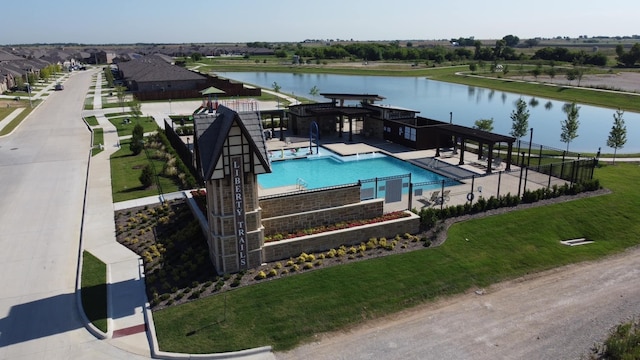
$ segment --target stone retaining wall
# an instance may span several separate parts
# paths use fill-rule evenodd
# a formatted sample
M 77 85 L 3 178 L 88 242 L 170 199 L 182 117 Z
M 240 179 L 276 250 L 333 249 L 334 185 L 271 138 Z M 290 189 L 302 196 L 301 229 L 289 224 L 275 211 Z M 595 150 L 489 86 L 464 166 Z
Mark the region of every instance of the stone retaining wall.
M 265 236 L 281 233 L 291 233 L 300 230 L 330 225 L 345 221 L 362 220 L 375 218 L 383 215 L 384 199 L 374 199 L 354 204 L 347 205 L 281 216 L 270 218 L 263 218 L 262 223 L 265 229 Z
M 340 230 L 273 242 L 265 243 L 263 250 L 263 260 L 266 262 L 288 259 L 299 255 L 303 252 L 309 253 L 326 251 L 333 248 L 337 248 L 343 245 L 355 245 L 365 242 L 374 237 L 378 238 L 383 237 L 392 238 L 396 236 L 394 235 L 407 233 L 414 234 L 419 232 L 420 222 L 420 217 L 412 212 L 408 211 L 406 212 L 412 216 L 385 222 L 360 226 L 352 228 Z
M 259 199 L 259 205 L 262 209 L 262 219 L 323 209 L 360 203 L 360 185 L 347 186 L 316 191 L 309 191 L 270 198 Z

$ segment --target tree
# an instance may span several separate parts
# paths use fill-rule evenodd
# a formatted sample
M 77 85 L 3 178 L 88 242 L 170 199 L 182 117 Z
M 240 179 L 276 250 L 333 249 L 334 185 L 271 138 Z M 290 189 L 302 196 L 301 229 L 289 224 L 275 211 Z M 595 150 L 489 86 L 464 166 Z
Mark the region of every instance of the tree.
M 134 117 L 137 119 L 142 113 L 141 112 L 141 104 L 138 100 L 134 99 L 134 100 L 130 102 L 130 107 Z
M 139 180 L 144 188 L 149 188 L 153 183 L 154 174 L 153 171 L 152 167 L 150 164 L 146 164 L 146 165 L 142 170 L 142 172 L 139 178 Z
M 114 79 L 113 73 L 112 73 L 110 68 L 108 67 L 107 66 L 104 70 L 104 76 L 107 82 L 109 87 L 113 87 Z
M 198 52 L 194 52 L 191 56 L 192 61 L 196 62 L 201 60 L 203 56 L 202 54 Z
M 577 77 L 577 72 L 575 69 L 571 69 L 567 71 L 566 76 L 567 80 L 570 82 L 576 79 Z
M 310 95 L 315 97 L 316 96 L 319 94 L 319 89 L 318 87 L 314 85 L 310 90 L 309 93 Z
M 555 68 L 556 67 L 550 67 L 547 71 L 548 74 L 551 79 L 553 80 L 557 72 Z
M 126 95 L 125 90 L 126 92 L 126 87 L 118 85 L 118 86 L 115 87 L 116 93 L 117 98 L 120 103 L 122 108 L 122 112 L 124 112 L 124 100 Z
M 541 67 L 539 64 L 536 68 L 532 69 L 531 72 L 534 77 L 536 80 L 537 81 L 538 76 L 540 76 L 542 72 Z
M 485 131 L 490 132 L 494 130 L 493 123 L 494 121 L 492 117 L 491 119 L 482 119 L 476 120 L 474 124 L 474 128 Z
M 130 149 L 132 152 L 134 156 L 139 154 L 142 152 L 143 148 L 144 129 L 143 128 L 138 122 L 134 127 L 132 131 L 132 136 L 130 144 Z
M 273 88 L 276 93 L 279 93 L 281 88 L 281 87 L 278 83 L 274 81 L 272 85 Z M 279 105 L 280 96 L 278 95 L 276 95 L 277 99 L 277 108 L 281 107 Z
M 617 149 L 621 148 L 625 145 L 626 141 L 626 126 L 623 117 L 624 111 L 618 109 L 614 115 L 614 123 L 609 134 L 607 141 L 607 146 L 613 148 L 614 150 L 613 164 L 615 164 L 615 160 Z
M 469 70 L 472 72 L 476 72 L 477 68 L 477 63 L 472 62 L 472 63 L 469 64 Z
M 561 126 L 562 130 L 561 135 L 561 141 L 567 144 L 567 148 L 566 151 L 568 152 L 571 141 L 578 137 L 577 133 L 579 126 L 579 111 L 580 107 L 577 106 L 575 102 L 570 104 L 566 104 L 563 108 L 563 112 L 567 115 L 566 119 L 562 121 Z
M 528 127 L 528 119 L 530 115 L 526 102 L 521 98 L 516 102 L 516 110 L 512 111 L 510 116 L 512 120 L 512 129 L 510 133 L 513 137 L 515 137 L 519 139 L 527 133 Z
M 502 38 L 505 42 L 507 47 L 513 47 L 517 46 L 520 40 L 519 37 L 512 35 L 507 35 Z

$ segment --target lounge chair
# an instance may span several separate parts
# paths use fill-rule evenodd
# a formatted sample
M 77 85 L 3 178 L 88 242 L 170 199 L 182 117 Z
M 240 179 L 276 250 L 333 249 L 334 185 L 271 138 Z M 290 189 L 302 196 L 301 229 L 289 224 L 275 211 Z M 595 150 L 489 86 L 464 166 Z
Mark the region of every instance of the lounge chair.
M 429 206 L 436 204 L 439 198 L 439 191 L 435 191 L 431 193 L 431 197 L 429 198 L 427 198 L 425 197 L 418 200 L 420 203 L 424 204 L 423 208 Z
M 442 194 L 442 196 L 438 197 L 436 201 L 436 204 L 443 204 L 450 200 L 450 194 L 451 190 L 445 190 Z
M 439 197 L 438 194 L 439 196 L 440 191 L 433 191 L 429 200 L 430 203 L 436 203 L 438 201 Z

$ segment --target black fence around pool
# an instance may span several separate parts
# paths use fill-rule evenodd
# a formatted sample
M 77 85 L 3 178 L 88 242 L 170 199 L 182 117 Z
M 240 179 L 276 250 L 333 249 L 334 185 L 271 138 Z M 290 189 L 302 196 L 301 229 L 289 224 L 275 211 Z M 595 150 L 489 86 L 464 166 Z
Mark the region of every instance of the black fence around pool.
M 517 191 L 511 185 L 507 188 L 518 192 L 519 198 L 528 189 L 541 187 L 550 188 L 555 185 L 580 183 L 593 179 L 597 159 L 575 159 L 562 161 L 529 167 L 525 164 L 517 169 L 509 171 L 502 171 L 489 175 L 476 175 L 459 179 L 448 178 L 436 181 L 416 183 L 411 183 L 411 173 L 401 175 L 359 180 L 361 200 L 368 200 L 378 198 L 384 198 L 386 204 L 406 202 L 406 205 L 400 205 L 401 209 L 408 210 L 413 208 L 414 197 L 426 205 L 443 207 L 447 202 L 452 194 L 448 187 L 458 186 L 457 192 L 465 194 L 467 201 L 472 202 L 477 192 L 476 185 L 476 180 L 489 176 L 496 176 L 495 189 L 485 189 L 485 194 L 493 194 L 497 197 L 504 194 L 502 187 L 504 187 L 503 178 L 507 175 L 510 182 L 517 181 Z

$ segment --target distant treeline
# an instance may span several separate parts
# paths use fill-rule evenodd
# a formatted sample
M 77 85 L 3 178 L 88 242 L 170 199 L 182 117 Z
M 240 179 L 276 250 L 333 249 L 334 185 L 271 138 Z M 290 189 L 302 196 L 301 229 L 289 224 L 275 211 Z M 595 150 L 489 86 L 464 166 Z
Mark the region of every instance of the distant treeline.
M 294 53 L 302 58 L 325 59 L 336 59 L 353 58 L 365 61 L 397 60 L 410 61 L 432 61 L 438 63 L 449 61 L 487 61 L 539 60 L 576 63 L 587 65 L 603 66 L 607 65 L 607 56 L 600 52 L 588 53 L 582 50 L 574 51 L 561 47 L 546 47 L 537 51 L 531 56 L 516 52 L 515 48 L 506 45 L 504 41 L 496 41 L 496 46 L 482 46 L 479 42 L 475 42 L 473 48 L 459 46 L 403 47 L 396 43 L 387 44 L 365 43 L 357 43 L 345 45 L 339 44 L 329 46 L 311 47 L 304 47 L 300 45 L 293 49 Z M 286 56 L 284 49 L 276 50 L 276 55 L 282 57 Z

